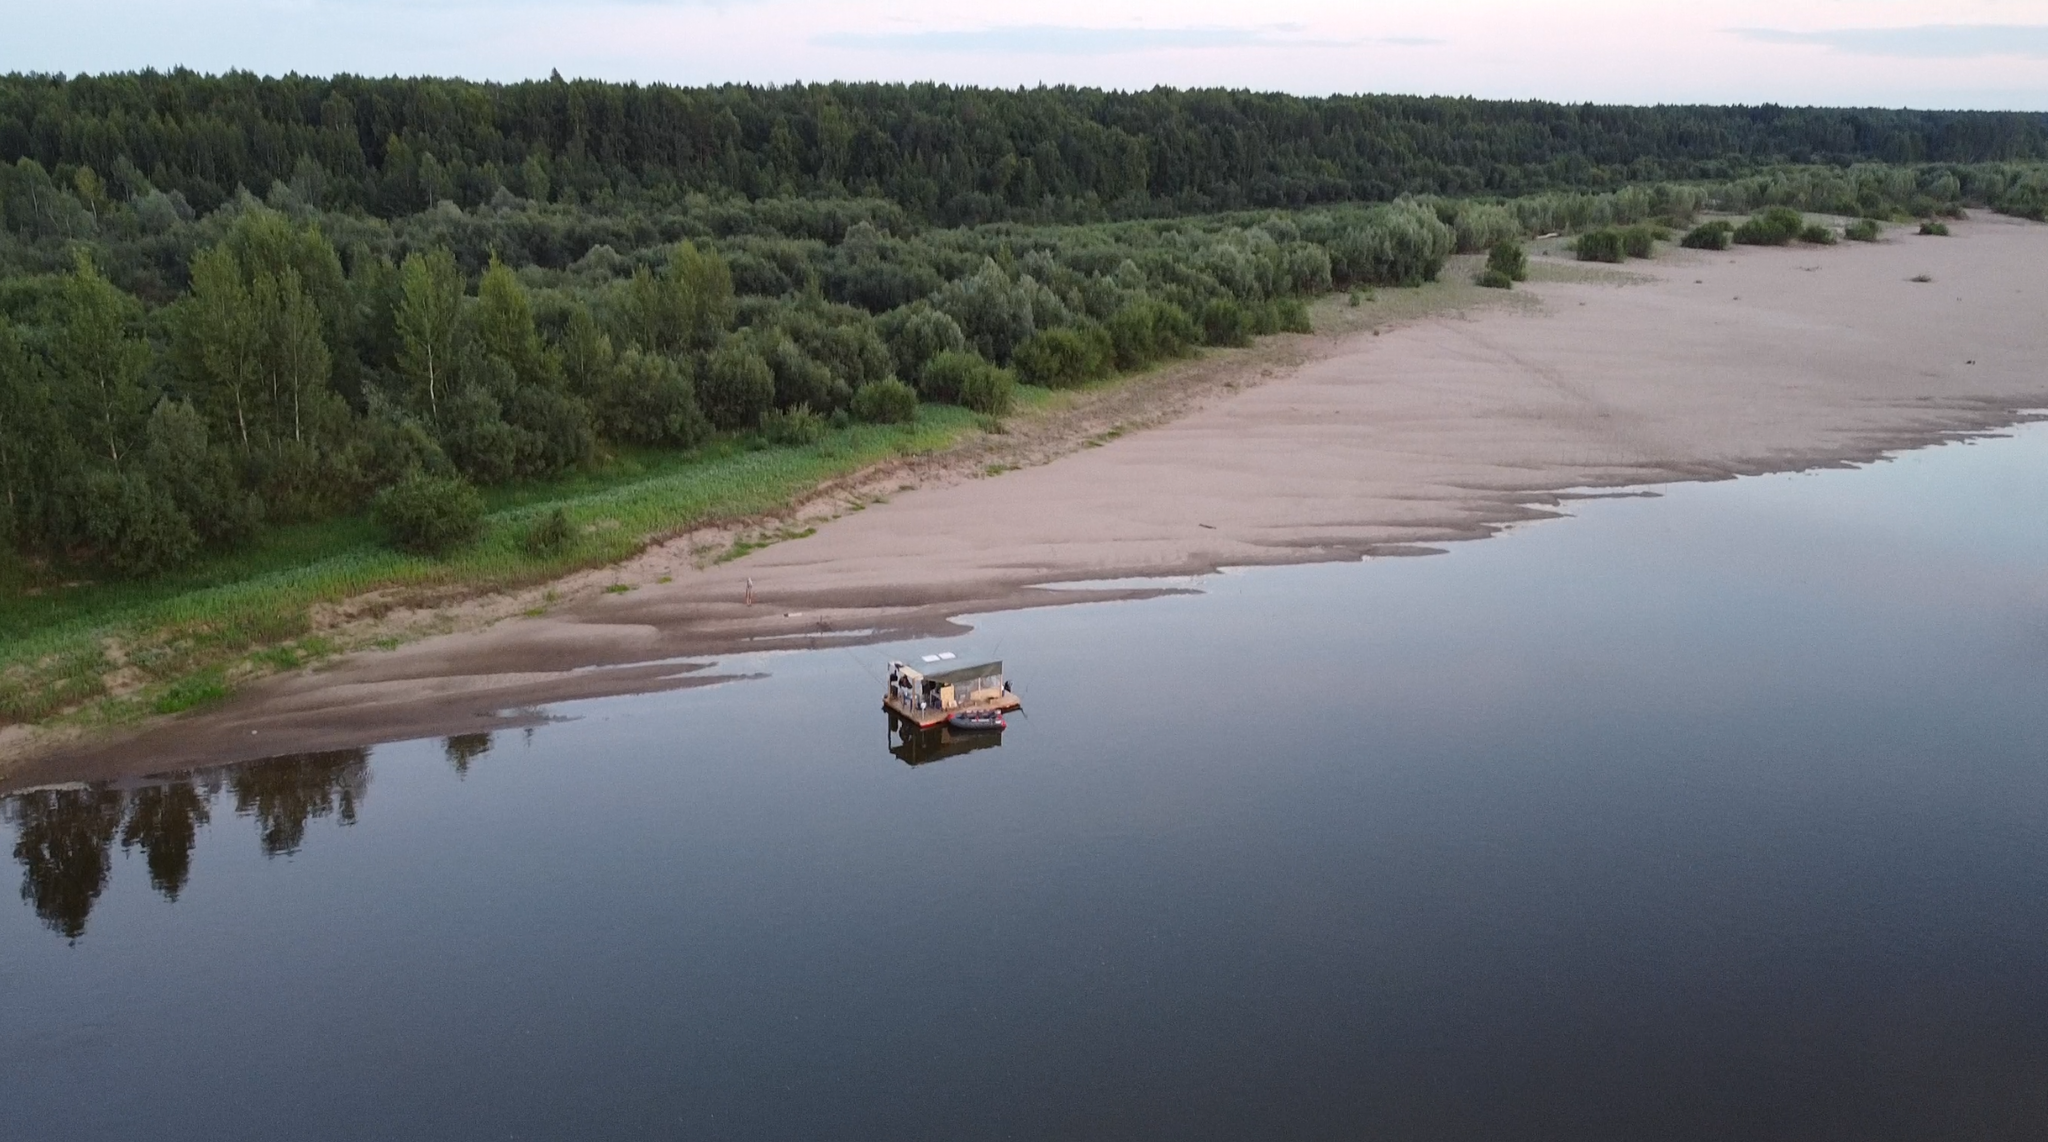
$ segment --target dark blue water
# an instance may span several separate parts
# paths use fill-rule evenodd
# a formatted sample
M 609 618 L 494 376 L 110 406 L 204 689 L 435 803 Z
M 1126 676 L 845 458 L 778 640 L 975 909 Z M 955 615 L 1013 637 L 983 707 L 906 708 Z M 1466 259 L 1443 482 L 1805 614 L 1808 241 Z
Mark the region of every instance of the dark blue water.
M 7 802 L 24 902 L 0 913 L 0 1138 L 1009 1138 L 1741 1139 L 2041 1138 L 2048 1124 L 2048 430 L 1930 450 L 1869 468 L 1671 488 L 1660 498 L 1612 500 L 1442 556 L 1211 576 L 1193 596 L 992 616 L 955 642 L 764 656 L 731 664 L 772 676 L 694 692 L 574 704 L 537 731 L 275 761 L 120 787 L 39 791 Z M 1028 706 L 998 746 L 906 766 L 878 708 L 882 662 L 943 649 L 1003 657 Z

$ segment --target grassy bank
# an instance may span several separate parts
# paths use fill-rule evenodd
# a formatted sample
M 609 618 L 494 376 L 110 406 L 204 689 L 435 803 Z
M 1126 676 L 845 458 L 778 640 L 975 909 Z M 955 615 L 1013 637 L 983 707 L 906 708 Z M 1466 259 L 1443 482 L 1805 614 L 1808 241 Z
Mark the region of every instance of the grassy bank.
M 941 450 L 980 430 L 978 417 L 954 406 L 926 406 L 915 426 L 856 426 L 832 431 L 813 446 L 763 448 L 728 439 L 687 453 L 633 452 L 558 480 L 498 487 L 486 495 L 491 511 L 482 540 L 441 560 L 401 554 L 384 546 L 373 523 L 363 514 L 277 530 L 247 549 L 147 582 L 83 581 L 5 594 L 0 611 L 0 720 L 32 723 L 68 710 L 92 723 L 117 722 L 150 713 L 170 713 L 224 697 L 239 677 L 298 665 L 342 648 L 315 630 L 314 608 L 372 594 L 394 606 L 428 604 L 545 582 L 582 568 L 619 562 L 653 542 L 700 525 L 775 513 L 821 484 L 892 458 Z M 559 507 L 573 524 L 575 539 L 556 555 L 534 555 L 523 540 L 536 521 Z

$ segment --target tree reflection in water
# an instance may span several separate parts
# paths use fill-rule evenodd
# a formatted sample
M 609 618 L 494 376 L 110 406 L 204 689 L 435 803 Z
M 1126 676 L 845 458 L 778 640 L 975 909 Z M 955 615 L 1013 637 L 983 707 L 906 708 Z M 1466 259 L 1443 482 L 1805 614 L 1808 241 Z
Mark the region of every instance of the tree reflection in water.
M 488 753 L 492 747 L 492 736 L 488 731 L 450 736 L 444 739 L 444 754 L 459 776 L 466 776 L 471 762 L 476 758 Z
M 22 869 L 21 896 L 46 926 L 73 941 L 83 935 L 92 909 L 109 881 L 113 841 L 141 850 L 152 887 L 173 902 L 187 885 L 200 829 L 212 822 L 214 801 L 224 789 L 232 793 L 235 813 L 256 821 L 261 849 L 268 857 L 294 853 L 303 845 L 310 820 L 332 816 L 341 825 L 353 824 L 369 785 L 368 750 L 359 748 L 279 757 L 210 770 L 172 775 L 131 790 L 106 785 L 42 788 L 0 798 L 0 817 L 15 827 L 14 857 Z M 490 749 L 488 735 L 465 735 L 461 765 Z
M 83 935 L 90 911 L 104 888 L 109 870 L 111 843 L 122 818 L 123 796 L 117 791 L 94 788 L 40 790 L 8 798 L 5 815 L 16 825 L 15 857 L 23 869 L 21 895 L 47 927 L 74 941 Z
M 121 834 L 122 848 L 140 847 L 145 855 L 151 884 L 169 900 L 175 901 L 189 877 L 190 862 L 199 827 L 211 821 L 210 799 L 213 788 L 202 794 L 191 780 L 179 780 L 166 785 L 143 788 L 130 794 L 127 820 Z
M 236 814 L 253 816 L 258 823 L 263 851 L 269 856 L 288 855 L 300 849 L 309 819 L 334 815 L 340 825 L 352 825 L 369 781 L 367 750 L 361 748 L 285 756 L 232 767 L 228 772 L 228 784 L 233 793 Z

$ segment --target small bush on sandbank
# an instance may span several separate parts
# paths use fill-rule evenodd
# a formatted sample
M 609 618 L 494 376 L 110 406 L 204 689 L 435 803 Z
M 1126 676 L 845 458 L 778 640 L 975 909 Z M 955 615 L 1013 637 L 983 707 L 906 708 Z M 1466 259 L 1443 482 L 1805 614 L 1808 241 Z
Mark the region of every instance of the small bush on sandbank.
M 1621 232 L 1610 228 L 1601 228 L 1581 234 L 1574 244 L 1574 251 L 1579 261 L 1594 261 L 1612 263 L 1619 263 L 1625 260 L 1626 254 Z
M 1864 218 L 1852 222 L 1844 229 L 1843 236 L 1851 241 L 1868 242 L 1879 241 L 1882 230 L 1881 224 L 1876 219 Z
M 1737 244 L 1768 246 L 1785 246 L 1800 236 L 1806 227 L 1804 219 L 1799 211 L 1783 206 L 1774 206 L 1760 212 L 1736 228 L 1733 234 L 1733 242 Z
M 1684 248 L 1711 250 L 1726 250 L 1731 246 L 1735 225 L 1725 220 L 1712 220 L 1694 227 L 1683 236 L 1680 243 Z
M 1489 252 L 1486 271 L 1506 277 L 1510 282 L 1527 280 L 1528 257 L 1519 241 L 1509 238 L 1496 243 Z

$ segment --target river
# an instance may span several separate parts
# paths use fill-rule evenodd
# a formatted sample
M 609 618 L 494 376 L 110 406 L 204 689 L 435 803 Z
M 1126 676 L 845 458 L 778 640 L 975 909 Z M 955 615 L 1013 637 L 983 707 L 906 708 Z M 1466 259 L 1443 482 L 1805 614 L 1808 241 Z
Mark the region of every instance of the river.
M 0 912 L 0 1135 L 9 1138 L 1005 1138 L 1744 1139 L 2034 1138 L 2048 1115 L 2048 425 L 1851 469 L 1751 478 L 1568 502 L 1570 515 L 1432 556 L 1249 570 L 1172 583 L 1189 594 L 984 616 L 953 641 L 754 655 L 718 664 L 743 679 L 676 693 L 566 704 L 535 729 L 287 758 L 116 785 L 39 789 L 4 802 L 23 902 Z M 932 757 L 901 747 L 877 708 L 886 661 L 939 653 L 1002 658 L 1027 707 L 996 745 Z

